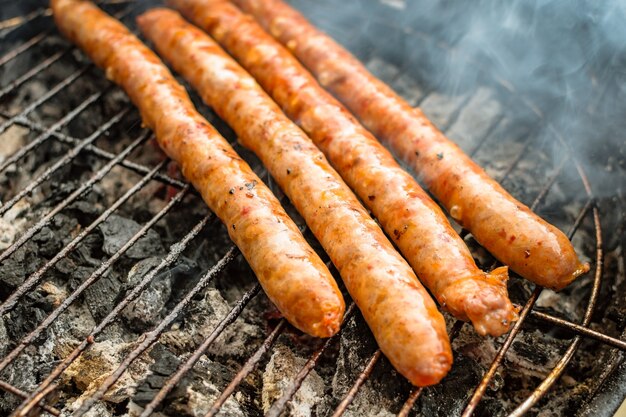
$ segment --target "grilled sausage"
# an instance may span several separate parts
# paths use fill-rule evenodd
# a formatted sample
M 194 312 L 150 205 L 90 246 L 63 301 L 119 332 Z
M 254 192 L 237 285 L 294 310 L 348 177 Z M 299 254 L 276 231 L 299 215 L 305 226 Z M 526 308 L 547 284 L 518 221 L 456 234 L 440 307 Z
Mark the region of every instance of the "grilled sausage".
M 415 385 L 423 386 L 437 383 L 450 369 L 452 358 L 444 320 L 430 296 L 420 283 L 410 267 L 396 251 L 379 227 L 308 137 L 282 113 L 280 109 L 253 79 L 205 33 L 188 23 L 176 12 L 164 9 L 155 9 L 139 17 L 138 22 L 142 31 L 155 45 L 157 51 L 199 91 L 202 97 L 237 133 L 242 144 L 257 154 L 301 214 L 336 266 L 350 293 L 370 327 L 381 349 L 397 369 Z
M 180 10 L 184 15 L 209 33 L 250 72 L 291 118 L 297 122 L 323 152 L 343 178 L 378 219 L 386 232 L 393 239 L 421 280 L 442 305 L 459 319 L 470 319 L 479 333 L 498 336 L 507 331 L 518 315 L 508 297 L 506 283 L 508 276 L 506 267 L 500 267 L 489 275 L 478 269 L 466 245 L 450 225 L 446 217 L 439 207 L 421 188 L 414 179 L 397 164 L 393 157 L 343 106 L 321 87 L 293 56 L 268 34 L 252 19 L 226 0 L 169 0 L 169 4 Z
M 509 194 L 432 124 L 419 109 L 413 108 L 381 81 L 377 79 L 353 56 L 329 37 L 312 26 L 302 15 L 280 0 L 232 0 L 252 15 L 283 44 L 316 76 L 320 83 L 338 97 L 361 121 L 366 127 L 382 140 L 420 175 L 429 189 L 457 222 L 472 233 L 478 242 L 498 259 L 520 275 L 542 286 L 558 290 L 566 286 L 578 276 L 588 271 L 589 266 L 580 262 L 570 242 L 562 232 L 539 217 Z
M 152 128 L 162 149 L 180 165 L 185 176 L 198 190 L 205 201 L 227 227 L 230 236 L 248 261 L 270 299 L 293 325 L 314 336 L 329 337 L 339 330 L 345 307 L 343 297 L 327 267 L 311 248 L 275 197 L 250 168 L 235 152 L 229 144 L 195 109 L 186 92 L 154 53 L 144 45 L 119 22 L 107 15 L 90 2 L 75 0 L 52 0 L 51 4 L 57 25 L 66 36 L 85 50 L 97 65 L 105 69 L 107 77 L 121 86 L 139 108 L 144 124 Z

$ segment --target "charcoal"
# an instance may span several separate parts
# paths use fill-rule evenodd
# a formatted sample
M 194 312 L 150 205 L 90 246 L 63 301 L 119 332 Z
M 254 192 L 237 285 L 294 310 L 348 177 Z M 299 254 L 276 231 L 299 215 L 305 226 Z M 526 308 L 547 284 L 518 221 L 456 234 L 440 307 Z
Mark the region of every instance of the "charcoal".
M 470 152 L 490 131 L 497 123 L 503 111 L 500 103 L 494 91 L 484 88 L 478 88 L 474 94 L 462 109 L 457 119 L 450 127 L 447 132 L 447 136 L 458 145 L 466 152 Z
M 472 392 L 463 388 L 477 385 L 483 372 L 483 368 L 477 365 L 475 361 L 463 354 L 456 354 L 454 358 L 454 365 L 450 372 L 441 383 L 431 388 L 425 390 L 421 396 L 416 407 L 420 409 L 420 414 L 424 416 L 442 416 L 460 415 Z M 445 402 L 441 402 L 441 398 L 446 398 Z
M 26 223 L 24 219 L 6 218 L 9 216 L 5 216 L 2 218 L 0 218 L 0 251 L 3 251 L 12 245 L 19 237 Z
M 76 219 L 82 225 L 86 225 L 92 222 L 100 215 L 100 211 L 97 205 L 92 202 L 93 201 L 78 200 L 69 205 L 68 210 L 72 213 L 72 217 Z
M 88 307 L 83 304 L 77 304 L 72 306 L 58 319 L 53 322 L 48 333 L 55 337 L 47 339 L 52 345 L 49 349 L 56 358 L 65 358 L 73 351 L 77 344 L 83 341 L 96 325 L 96 323 Z
M 94 404 L 94 406 L 82 416 L 86 417 L 107 417 L 116 415 L 111 410 L 105 403 L 99 401 Z
M 0 373 L 2 379 L 20 389 L 28 391 L 32 390 L 37 385 L 38 377 L 36 359 L 31 355 L 21 355 L 15 362 L 13 369 L 10 373 L 6 371 Z M 8 416 L 23 401 L 18 397 L 3 391 L 0 395 L 0 415 Z
M 31 274 L 37 269 L 37 265 L 40 261 L 37 257 L 37 246 L 32 242 L 27 242 L 10 257 L 2 262 L 2 274 L 0 274 L 0 280 L 3 284 L 4 289 L 0 289 L 0 296 L 4 293 L 5 290 L 11 290 L 21 284 L 27 276 Z
M 46 257 L 51 257 L 59 251 L 62 247 L 62 243 L 59 238 L 60 236 L 56 234 L 48 227 L 43 227 L 34 237 L 33 235 L 32 241 L 38 246 L 38 250 L 40 255 Z
M 405 73 L 401 73 L 395 77 L 393 81 L 390 85 L 397 94 L 398 94 L 411 105 L 414 106 L 425 96 L 425 89 L 409 75 Z
M 117 251 L 138 232 L 141 226 L 132 220 L 113 214 L 106 221 L 98 227 L 104 238 L 103 251 L 109 255 L 113 255 Z M 154 230 L 150 229 L 147 233 L 136 242 L 125 254 L 126 257 L 134 259 L 141 259 L 156 255 L 163 252 L 163 248 L 158 235 Z
M 53 207 L 65 199 L 81 185 L 78 180 L 62 181 L 53 181 L 49 184 L 47 188 L 48 192 L 46 197 L 47 197 L 45 204 L 51 207 Z M 61 168 L 61 172 L 54 173 L 56 175 L 66 177 L 68 176 L 67 173 L 69 170 L 68 166 L 67 167 Z
M 189 308 L 195 313 L 187 316 L 179 324 L 163 334 L 161 338 L 163 344 L 176 353 L 181 353 L 191 349 L 204 341 L 213 331 L 219 322 L 228 314 L 230 307 L 217 289 L 209 287 L 204 291 L 204 295 L 199 299 L 193 301 Z M 258 340 L 262 333 L 257 326 L 238 320 L 226 329 L 222 335 L 210 346 L 209 351 L 223 359 L 232 358 L 237 358 L 246 353 L 252 353 L 251 341 Z
M 196 365 L 167 396 L 164 405 L 162 412 L 166 415 L 178 416 L 182 415 L 196 417 L 204 416 L 221 391 L 218 387 L 222 386 L 232 379 L 232 371 L 220 364 L 203 357 Z M 162 387 L 167 380 L 177 369 L 181 363 L 181 359 L 174 355 L 161 344 L 157 344 L 150 352 L 150 357 L 154 360 L 154 364 L 150 367 L 150 374 L 139 385 L 133 398 L 133 402 L 141 406 L 147 405 Z M 231 397 L 224 405 L 223 411 L 226 415 L 241 416 L 245 415 L 235 400 Z M 205 376 L 210 375 L 212 383 L 207 383 Z
M 306 358 L 300 357 L 296 354 L 287 346 L 278 342 L 274 348 L 271 358 L 265 369 L 263 376 L 262 399 L 262 407 L 265 413 L 268 411 L 272 403 L 281 396 L 285 389 L 290 385 L 290 381 L 300 370 L 306 362 Z M 316 415 L 315 410 L 319 403 L 321 402 L 324 391 L 324 382 L 314 369 L 303 382 L 301 387 L 288 405 L 288 415 L 296 417 L 307 417 Z
M 8 341 L 9 343 L 9 336 L 3 319 L 0 316 L 0 357 L 4 357 L 8 351 L 9 346 Z
M 169 303 L 179 302 L 183 298 L 185 293 L 193 287 L 197 282 L 204 270 L 198 266 L 198 262 L 195 260 L 182 255 L 173 266 L 171 264 L 165 271 L 161 271 L 157 276 L 166 275 L 171 283 L 171 286 L 173 290 L 172 295 L 169 300 Z M 131 282 L 125 284 L 125 288 L 128 288 L 135 285 L 135 284 Z M 192 255 L 193 258 L 200 256 L 201 252 L 196 255 Z
M 120 291 L 121 285 L 115 272 L 109 271 L 102 276 L 85 290 L 85 302 L 89 309 L 93 317 L 97 320 L 101 320 L 114 308 Z M 74 274 L 73 278 L 78 282 L 83 282 L 93 272 L 89 269 L 81 269 L 76 271 L 79 274 Z
M 30 294 L 22 302 L 17 304 L 10 314 L 5 316 L 5 324 L 9 335 L 9 339 L 12 343 L 20 339 L 29 332 L 42 320 L 48 315 L 44 308 L 45 301 L 40 294 Z
M 85 397 L 90 394 L 102 383 L 109 373 L 115 370 L 129 351 L 133 346 L 122 341 L 109 339 L 93 343 L 66 371 L 66 377 L 72 381 Z M 128 400 L 132 395 L 139 378 L 143 378 L 151 361 L 143 356 L 134 362 L 130 372 L 124 373 L 120 378 L 103 397 L 104 401 L 117 404 Z
M 382 417 L 396 415 L 392 411 L 395 407 L 395 402 L 409 394 L 410 386 L 409 382 L 402 379 L 384 356 L 377 361 L 372 373 L 359 390 L 359 394 L 353 401 L 350 407 L 344 415 L 351 417 L 356 417 L 364 415 Z M 354 334 L 358 338 L 342 344 L 338 357 L 335 373 L 332 384 L 332 394 L 337 403 L 343 398 L 356 379 L 359 373 L 362 372 L 367 360 L 376 348 L 371 337 L 368 337 L 369 341 L 363 344 L 369 347 L 367 355 L 363 353 L 356 354 L 357 345 L 364 339 L 362 335 Z M 351 354 L 346 354 L 347 349 L 354 350 Z M 389 384 L 390 378 L 394 378 L 395 383 Z M 327 412 L 332 412 L 333 408 L 329 406 Z M 344 346 L 351 346 L 345 350 Z M 359 326 L 365 324 L 361 322 Z
M 83 266 L 86 265 L 93 267 L 101 266 L 103 255 L 101 250 L 103 238 L 98 233 L 88 234 L 82 241 L 80 245 L 67 257 L 78 266 L 79 265 Z
M 424 113 L 435 126 L 442 130 L 445 130 L 456 114 L 467 97 L 466 95 L 448 95 L 435 92 L 428 95 L 428 97 L 421 103 L 420 107 Z
M 363 358 L 371 355 L 376 348 L 375 342 L 372 337 L 362 338 L 362 331 L 361 327 L 364 322 L 358 313 L 345 322 L 340 338 L 340 347 L 337 359 L 336 371 L 332 382 L 333 394 L 338 400 L 345 394 L 351 381 L 355 379 L 360 371 L 359 367 L 363 362 Z
M 127 306 L 122 313 L 128 324 L 133 330 L 141 330 L 151 326 L 157 323 L 160 317 L 164 307 L 170 297 L 171 291 L 171 274 L 167 272 L 157 275 L 145 289 L 138 298 Z M 136 285 L 140 280 L 160 263 L 159 258 L 148 258 L 136 264 L 130 271 L 126 282 L 132 286 Z

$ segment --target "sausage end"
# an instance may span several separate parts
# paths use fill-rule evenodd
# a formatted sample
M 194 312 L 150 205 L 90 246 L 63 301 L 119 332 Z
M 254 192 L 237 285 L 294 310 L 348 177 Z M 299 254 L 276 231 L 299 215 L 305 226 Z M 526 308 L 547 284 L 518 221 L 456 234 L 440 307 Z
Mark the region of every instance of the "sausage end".
M 574 271 L 566 275 L 560 279 L 556 281 L 556 285 L 549 287 L 555 291 L 560 291 L 566 287 L 577 278 L 582 275 L 586 274 L 590 270 L 590 266 L 587 262 L 585 263 L 578 263 L 578 264 Z

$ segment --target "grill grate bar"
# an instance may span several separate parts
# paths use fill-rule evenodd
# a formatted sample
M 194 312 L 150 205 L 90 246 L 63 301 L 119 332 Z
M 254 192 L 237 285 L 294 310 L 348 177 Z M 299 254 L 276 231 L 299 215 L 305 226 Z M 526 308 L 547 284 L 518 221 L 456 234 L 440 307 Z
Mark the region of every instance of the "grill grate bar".
M 503 344 L 496 355 L 489 369 L 483 377 L 480 383 L 474 392 L 468 404 L 463 412 L 462 417 L 467 417 L 471 416 L 476 407 L 482 398 L 490 382 L 517 334 L 521 329 L 522 325 L 534 304 L 538 298 L 542 291 L 542 287 L 536 287 L 532 294 L 520 312 L 518 320 L 507 336 Z
M 71 46 L 64 49 L 55 53 L 40 63 L 33 67 L 22 75 L 9 83 L 9 84 L 0 90 L 0 98 L 4 98 L 8 94 L 38 74 L 44 69 L 47 68 L 59 60 L 72 50 Z
M 51 16 L 51 9 L 47 8 L 41 8 L 22 16 L 13 17 L 0 22 L 0 30 L 4 30 L 4 32 L 0 33 L 0 40 L 4 39 L 11 33 L 20 27 L 34 20 L 39 17 L 46 16 Z
M 16 79 L 11 82 L 0 91 L 0 99 L 51 65 L 59 60 L 69 52 L 76 49 L 72 44 L 64 49 L 55 53 Z M 34 102 L 15 117 L 24 116 L 57 93 L 71 83 L 90 68 L 93 67 L 93 63 L 87 63 L 54 87 L 50 91 Z M 127 8 L 114 15 L 114 18 L 121 19 L 128 15 L 132 10 L 132 8 Z M 8 61 L 23 52 L 14 53 L 15 49 L 6 55 L 1 59 Z M 8 126 L 3 126 L 6 124 L 13 124 L 11 119 L 0 125 L 0 134 L 4 132 Z M 48 14 L 51 15 L 51 10 L 47 9 Z M 50 31 L 43 31 L 44 34 Z M 18 51 L 21 46 L 16 48 Z
M 257 366 L 261 359 L 269 350 L 277 338 L 283 331 L 287 324 L 286 320 L 283 318 L 274 329 L 266 338 L 261 345 L 251 357 L 247 361 L 224 390 L 220 396 L 213 404 L 205 417 L 212 417 L 216 415 L 225 402 L 232 394 L 236 388 Z
M 174 262 L 186 247 L 189 241 L 195 237 L 212 217 L 211 213 L 194 226 L 188 234 L 176 244 L 171 246 L 170 251 L 160 264 L 148 274 L 143 279 L 102 321 L 78 347 L 60 363 L 56 366 L 49 376 L 43 381 L 31 395 L 28 400 L 32 400 L 33 396 L 47 388 L 94 340 L 97 335 L 116 318 L 119 313 L 132 301 L 136 298 L 156 275 L 161 270 Z M 164 207 L 110 258 L 95 271 L 41 324 L 36 328 L 40 333 L 44 329 L 65 309 L 87 288 L 97 280 L 102 275 L 137 241 L 172 208 L 176 204 L 181 201 L 188 191 L 190 186 L 186 186 L 173 197 L 168 204 Z M 26 346 L 27 344 L 24 339 L 19 346 Z
M 528 154 L 528 150 L 533 142 L 529 139 L 524 141 L 523 146 L 519 153 L 513 160 L 507 169 L 502 175 L 502 178 L 498 182 L 502 185 L 508 179 L 510 175 L 518 165 L 524 157 Z
M 415 403 L 422 393 L 424 389 L 423 387 L 414 387 L 411 392 L 409 396 L 403 405 L 402 409 L 398 412 L 398 417 L 407 417 L 409 413 L 412 409 Z
M 357 379 L 335 410 L 332 415 L 332 417 L 339 417 L 344 414 L 344 413 L 351 404 L 356 396 L 357 392 L 369 377 L 382 354 L 381 349 L 377 349 L 367 362 L 365 367 L 358 377 Z
M 619 349 L 626 352 L 626 341 L 615 338 L 572 322 L 537 311 L 531 311 L 531 316 L 533 317 L 561 327 L 566 329 L 571 330 L 581 336 L 589 337 L 601 342 Z
M 556 169 L 554 174 L 536 197 L 530 207 L 531 211 L 535 211 L 539 205 L 543 200 L 551 188 L 557 180 L 559 176 L 566 164 L 570 158 L 569 154 L 563 158 Z
M 93 65 L 88 64 L 74 72 L 57 84 L 46 93 L 21 111 L 21 112 L 0 124 L 0 134 L 4 133 L 7 129 L 9 127 L 14 124 L 16 119 L 26 116 L 36 108 L 71 84 L 82 75 L 86 73 L 88 69 Z
M 416 401 L 419 397 L 423 391 L 423 387 L 413 387 L 409 395 L 405 401 L 399 413 L 398 412 L 398 417 L 406 417 L 413 407 Z M 455 339 L 459 335 L 462 327 L 467 323 L 461 320 L 456 320 L 453 325 L 449 335 L 451 344 Z
M 0 389 L 19 397 L 25 398 L 29 395 L 27 393 L 17 388 L 12 385 L 0 380 Z M 51 406 L 39 403 L 35 404 L 41 407 L 47 412 L 55 416 L 60 416 L 61 412 L 57 409 Z
M 34 273 L 18 287 L 10 297 L 14 300 L 22 296 L 41 280 L 43 274 L 78 246 L 83 239 L 110 216 L 118 208 L 132 197 L 148 183 L 150 182 L 156 172 L 166 165 L 167 160 L 163 160 L 149 173 L 145 176 L 116 201 L 95 220 L 88 226 L 59 252 L 51 259 Z
M 110 374 L 97 391 L 84 401 L 78 410 L 71 414 L 75 417 L 82 416 L 99 400 L 127 369 L 133 361 L 157 341 L 163 331 L 177 318 L 180 313 L 191 301 L 194 296 L 202 289 L 237 256 L 239 253 L 235 245 L 231 245 L 228 251 L 214 266 L 209 269 L 199 281 L 158 325 L 152 331 L 145 333 L 142 341 L 124 360 L 113 373 Z
M 139 174 L 147 174 L 152 169 L 145 165 L 131 161 L 123 158 L 119 163 L 119 165 Z M 117 157 L 117 154 L 112 153 L 102 149 L 95 145 L 89 143 L 84 150 L 103 159 L 111 160 Z M 184 187 L 187 184 L 164 173 L 158 172 L 154 178 L 165 184 L 180 188 Z M 18 124 L 40 132 L 45 132 L 47 128 L 25 117 L 20 119 L 16 120 L 16 124 Z M 58 131 L 51 131 L 51 136 L 61 142 L 71 144 L 78 144 L 81 140 Z
M 49 128 L 45 129 L 39 136 L 25 146 L 22 147 L 16 152 L 4 161 L 0 166 L 0 172 L 4 171 L 7 167 L 16 162 L 33 149 L 41 144 L 52 136 L 52 132 L 64 126 L 74 119 L 77 115 L 103 95 L 102 91 L 93 94 L 71 111 L 66 114 L 63 118 L 56 122 Z
M 58 213 L 104 177 L 117 163 L 120 160 L 126 156 L 149 135 L 146 132 L 134 142 L 134 146 L 126 148 L 119 156 L 108 163 L 93 175 L 88 181 L 84 183 L 43 217 L 40 221 L 30 228 L 15 242 L 0 255 L 0 263 L 6 259 L 42 228 Z M 70 162 L 79 152 L 82 146 L 93 141 L 111 126 L 103 125 L 92 135 L 83 141 L 80 145 L 73 149 L 63 158 L 49 168 L 37 179 L 26 188 L 32 190 L 31 186 L 37 182 L 39 183 L 46 179 L 57 169 Z M 18 200 L 14 197 L 10 202 L 0 208 L 0 214 L 4 213 Z M 123 111 L 109 121 L 121 118 L 128 110 Z M 0 307 L 0 315 L 5 312 L 3 303 Z
M 52 33 L 52 30 L 44 30 L 27 41 L 14 48 L 0 58 L 0 66 L 4 65 L 8 62 L 14 59 L 32 47 L 36 45 Z
M 483 138 L 473 148 L 469 153 L 470 157 L 473 158 L 487 141 L 491 135 L 496 129 L 504 120 L 504 115 L 499 115 L 496 122 L 491 125 L 483 136 Z M 530 136 L 526 138 L 530 141 Z
M 46 29 L 31 38 L 25 42 L 14 48 L 5 54 L 0 59 L 0 67 L 19 56 L 34 46 L 38 44 L 53 32 L 52 29 Z M 98 4 L 103 5 L 117 4 L 124 3 L 128 3 L 128 1 L 106 1 Z M 120 13 L 115 15 L 118 19 L 124 16 L 127 11 L 125 10 Z M 48 8 L 44 14 L 44 16 L 52 16 L 52 11 Z M 11 19 L 0 22 L 0 27 L 4 27 Z M 0 97 L 5 94 L 0 93 Z
M 54 164 L 48 168 L 38 177 L 32 181 L 23 189 L 10 200 L 0 207 L 0 216 L 5 213 L 16 203 L 31 192 L 43 182 L 47 180 L 58 170 L 72 161 L 86 145 L 91 143 L 100 137 L 104 132 L 117 123 L 128 113 L 127 109 L 121 111 L 104 124 L 91 135 L 82 141 Z
M 315 367 L 319 359 L 324 352 L 330 345 L 332 343 L 339 338 L 341 331 L 333 336 L 325 340 L 322 346 L 315 351 L 296 375 L 287 389 L 282 394 L 272 405 L 264 417 L 279 417 L 292 398 L 298 390 L 304 380 Z M 355 303 L 351 302 L 344 315 L 343 323 L 351 316 L 355 309 Z
M 145 408 L 139 417 L 146 417 L 150 416 L 158 405 L 165 399 L 168 394 L 184 376 L 188 372 L 189 372 L 214 341 L 221 335 L 225 328 L 234 322 L 239 316 L 250 300 L 258 294 L 261 288 L 258 282 L 254 287 L 245 293 L 235 304 L 229 312 L 219 323 L 211 333 L 205 340 L 182 365 L 177 371 L 166 380 L 163 386 L 151 401 Z

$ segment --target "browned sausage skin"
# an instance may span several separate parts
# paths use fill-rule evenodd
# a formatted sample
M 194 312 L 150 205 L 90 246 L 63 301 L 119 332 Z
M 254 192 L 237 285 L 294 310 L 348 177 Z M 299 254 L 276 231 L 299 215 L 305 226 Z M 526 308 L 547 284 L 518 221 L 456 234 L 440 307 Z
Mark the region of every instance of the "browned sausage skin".
M 297 228 L 271 192 L 219 134 L 195 109 L 183 87 L 178 84 L 169 71 L 154 53 L 146 47 L 119 22 L 104 13 L 90 2 L 74 0 L 52 0 L 51 5 L 58 28 L 71 40 L 84 49 L 97 65 L 105 69 L 107 77 L 122 86 L 139 109 L 145 124 L 153 129 L 160 145 L 168 155 L 179 163 L 186 178 L 192 182 L 208 205 L 227 226 L 230 236 L 247 259 L 269 297 L 292 324 L 311 335 L 329 337 L 338 331 L 345 308 L 342 296 L 332 276 L 318 255 L 310 248 Z
M 328 254 L 340 273 L 350 293 L 370 327 L 382 351 L 396 368 L 416 386 L 436 384 L 450 369 L 452 358 L 444 321 L 436 306 L 409 266 L 395 250 L 382 231 L 308 137 L 282 113 L 280 109 L 252 78 L 206 34 L 188 23 L 178 13 L 165 9 L 155 9 L 138 18 L 140 29 L 154 43 L 156 48 L 200 93 L 203 99 L 235 130 L 243 144 L 257 154 L 299 211 Z
M 273 97 L 288 115 L 299 124 L 325 154 L 347 183 L 375 215 L 389 236 L 394 240 L 421 280 L 431 291 L 440 303 L 459 319 L 470 319 L 479 333 L 498 336 L 507 331 L 518 315 L 506 293 L 507 267 L 501 267 L 489 275 L 478 269 L 467 247 L 451 226 L 442 211 L 421 188 L 413 178 L 398 165 L 392 156 L 343 106 L 321 87 L 287 50 L 269 35 L 250 17 L 226 0 L 169 0 L 169 4 L 180 10 L 183 14 L 214 37 L 242 64 Z
M 580 262 L 570 242 L 563 233 L 536 215 L 527 207 L 512 197 L 431 123 L 419 109 L 413 108 L 387 86 L 368 72 L 360 62 L 329 37 L 312 26 L 303 16 L 280 0 L 232 0 L 252 15 L 278 40 L 289 48 L 302 63 L 361 120 L 366 127 L 382 140 L 417 172 L 431 191 L 458 223 L 471 232 L 477 240 L 497 258 L 522 276 L 540 285 L 557 290 L 562 289 L 578 276 L 588 271 L 589 266 Z

